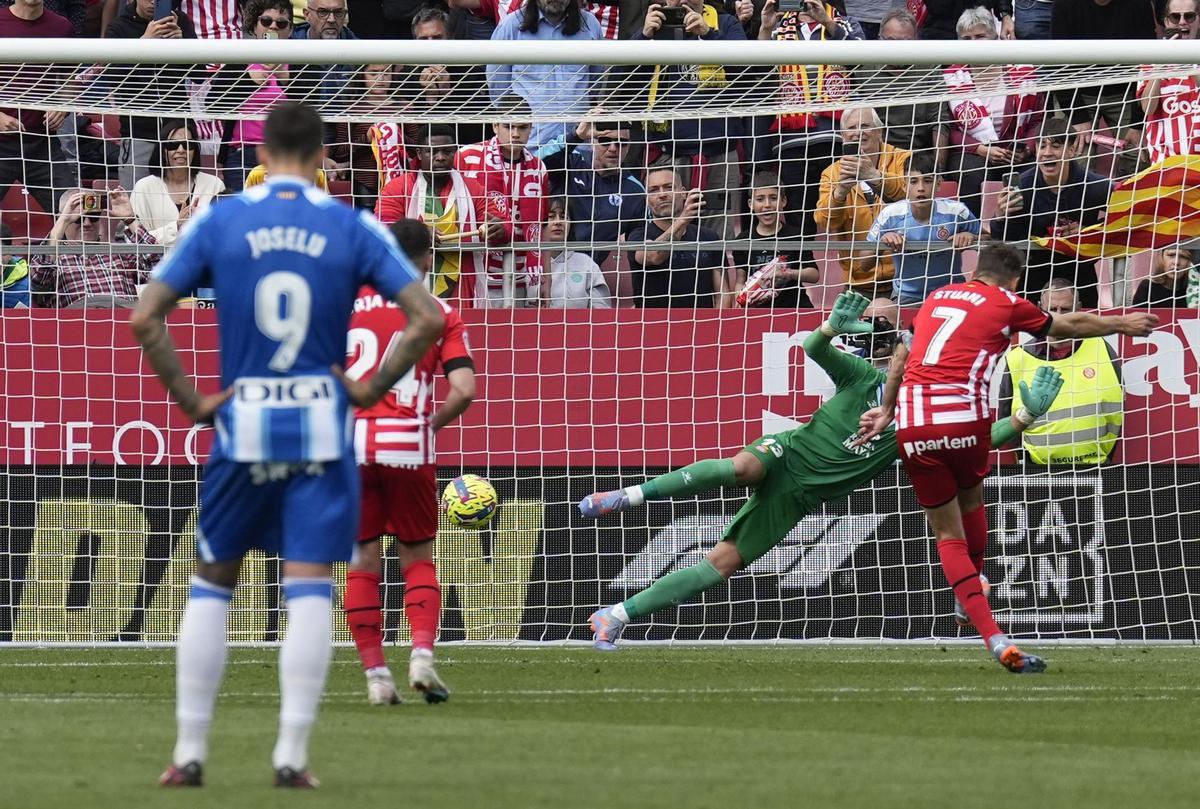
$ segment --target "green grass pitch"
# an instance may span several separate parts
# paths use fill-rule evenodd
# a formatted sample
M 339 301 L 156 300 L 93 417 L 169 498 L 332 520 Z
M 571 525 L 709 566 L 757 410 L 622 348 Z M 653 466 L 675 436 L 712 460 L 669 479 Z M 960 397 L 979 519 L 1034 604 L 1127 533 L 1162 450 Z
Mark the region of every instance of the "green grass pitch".
M 267 786 L 277 707 L 275 650 L 234 649 L 212 732 L 206 786 L 200 790 L 162 790 L 154 785 L 173 744 L 173 667 L 171 650 L 0 650 L 0 805 L 9 809 L 337 806 L 347 809 L 464 807 L 569 809 L 831 807 L 1028 807 L 1078 809 L 1200 807 L 1200 650 L 1190 647 L 1046 648 L 1052 671 L 1034 678 L 1008 675 L 976 647 L 632 647 L 608 656 L 582 649 L 443 648 L 440 669 L 454 691 L 450 703 L 431 707 L 416 699 L 392 708 L 370 708 L 353 650 L 338 649 L 312 745 L 312 769 L 324 783 L 317 793 L 280 792 Z M 407 662 L 401 650 L 392 649 L 395 663 Z

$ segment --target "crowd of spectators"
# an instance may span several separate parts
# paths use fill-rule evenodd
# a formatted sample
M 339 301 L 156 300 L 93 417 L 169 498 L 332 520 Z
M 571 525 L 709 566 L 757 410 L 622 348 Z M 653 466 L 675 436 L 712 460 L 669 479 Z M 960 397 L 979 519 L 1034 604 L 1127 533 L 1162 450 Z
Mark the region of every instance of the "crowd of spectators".
M 1199 151 L 1200 85 L 1194 75 L 1042 93 L 1031 65 L 954 64 L 940 70 L 948 102 L 905 101 L 876 108 L 850 105 L 865 69 L 833 64 L 781 66 L 772 73 L 783 95 L 829 106 L 829 111 L 770 115 L 676 115 L 671 109 L 720 109 L 763 81 L 765 69 L 720 64 L 654 65 L 616 69 L 566 64 L 366 66 L 283 63 L 190 67 L 189 85 L 250 116 L 285 98 L 336 103 L 354 123 L 330 124 L 321 186 L 389 222 L 405 216 L 424 220 L 434 233 L 436 263 L 428 278 L 434 293 L 465 306 L 800 308 L 813 306 L 812 285 L 841 286 L 907 306 L 971 272 L 964 255 L 982 239 L 1018 241 L 1070 236 L 1102 220 L 1113 183 L 1158 160 Z M 167 6 L 154 0 L 0 0 L 0 37 L 229 38 L 346 40 L 380 38 L 592 41 L 617 38 L 708 41 L 1200 37 L 1200 0 L 1085 0 L 964 2 L 876 0 L 804 0 L 799 11 L 781 11 L 778 0 L 449 0 L 175 0 Z M 0 195 L 17 182 L 55 219 L 45 244 L 68 248 L 5 265 L 4 305 L 127 305 L 161 254 L 141 245 L 170 246 L 212 200 L 264 181 L 256 150 L 263 137 L 259 120 L 165 120 L 150 114 L 119 117 L 115 130 L 76 112 L 0 109 Z M 1070 284 L 1080 306 L 1095 307 L 1101 300 L 1097 266 L 1032 245 L 1024 293 L 1034 298 L 1056 279 Z M 1138 305 L 1197 305 L 1192 252 L 1182 246 L 1163 251 L 1135 295 Z M 109 65 L 89 76 L 97 93 L 168 86 L 152 65 Z M 648 111 L 649 121 L 633 121 L 604 107 L 618 92 Z M 884 66 L 870 77 L 903 86 L 911 66 Z M 493 124 L 462 123 L 453 110 L 486 107 Z M 48 97 L 69 78 L 47 69 L 36 77 Z M 416 105 L 427 120 L 444 112 L 444 123 L 415 124 L 404 114 Z M 821 250 L 821 241 L 857 242 L 853 249 Z

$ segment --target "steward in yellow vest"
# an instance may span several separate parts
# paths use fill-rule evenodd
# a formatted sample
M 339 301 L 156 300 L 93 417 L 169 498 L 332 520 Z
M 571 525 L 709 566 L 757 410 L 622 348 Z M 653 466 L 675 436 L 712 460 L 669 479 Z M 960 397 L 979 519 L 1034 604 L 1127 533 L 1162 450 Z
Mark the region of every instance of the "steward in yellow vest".
M 1094 337 L 1055 345 L 1046 340 L 1038 340 L 1011 348 L 1006 354 L 1007 368 L 1001 392 L 1001 413 L 1007 404 L 1011 409 L 1012 393 L 1021 383 L 1032 384 L 1034 374 L 1039 367 L 1048 366 L 1061 373 L 1064 383 L 1050 410 L 1023 433 L 1022 442 L 1029 459 L 1037 465 L 1063 464 L 1100 465 L 1108 460 L 1118 439 L 1123 421 L 1123 392 L 1118 358 L 1104 338 Z

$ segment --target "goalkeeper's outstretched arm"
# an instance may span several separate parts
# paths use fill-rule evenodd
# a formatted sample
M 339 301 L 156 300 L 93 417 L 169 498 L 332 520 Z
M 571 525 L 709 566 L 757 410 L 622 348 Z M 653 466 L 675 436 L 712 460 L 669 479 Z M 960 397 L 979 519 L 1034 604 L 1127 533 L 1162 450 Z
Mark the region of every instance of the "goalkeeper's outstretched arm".
M 811 357 L 829 375 L 838 387 L 859 368 L 872 368 L 868 363 L 833 347 L 830 342 L 833 337 L 842 334 L 871 332 L 872 325 L 860 319 L 869 304 L 868 299 L 857 293 L 843 292 L 836 299 L 828 319 L 805 339 L 803 346 L 806 356 Z
M 1019 393 L 1022 406 L 1013 412 L 1011 416 L 996 422 L 992 427 L 991 434 L 993 448 L 1000 448 L 1013 441 L 1017 436 L 1050 410 L 1063 385 L 1063 378 L 1059 372 L 1047 366 L 1041 366 L 1035 373 L 1032 385 L 1028 385 L 1022 380 L 1019 384 Z

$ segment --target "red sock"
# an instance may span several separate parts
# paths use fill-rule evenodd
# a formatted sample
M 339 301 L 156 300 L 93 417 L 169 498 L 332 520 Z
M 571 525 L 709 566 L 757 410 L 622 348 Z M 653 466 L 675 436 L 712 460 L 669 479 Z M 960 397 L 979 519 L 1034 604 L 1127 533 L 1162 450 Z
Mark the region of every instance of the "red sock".
M 438 628 L 440 614 L 441 594 L 435 566 L 432 561 L 419 561 L 411 564 L 403 572 L 405 587 L 404 608 L 411 632 L 413 649 L 423 649 L 432 651 Z
M 348 571 L 344 602 L 344 608 L 348 625 L 356 646 L 364 670 L 387 666 L 383 650 L 382 615 L 380 600 L 380 576 L 364 571 Z
M 962 519 L 965 531 L 968 552 L 972 563 L 977 573 L 982 573 L 988 540 L 988 527 L 986 507 L 980 506 L 977 510 L 962 514 Z
M 951 585 L 955 595 L 963 605 L 975 628 L 990 647 L 990 639 L 1001 631 L 994 619 L 987 600 L 983 595 L 978 573 L 975 569 L 968 553 L 967 540 L 957 538 L 938 541 L 937 548 L 944 574 Z

